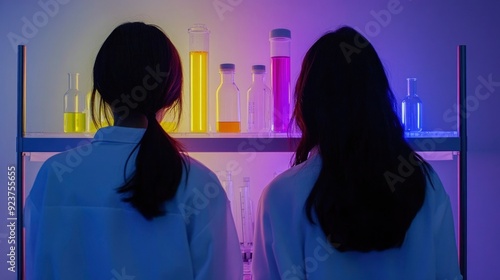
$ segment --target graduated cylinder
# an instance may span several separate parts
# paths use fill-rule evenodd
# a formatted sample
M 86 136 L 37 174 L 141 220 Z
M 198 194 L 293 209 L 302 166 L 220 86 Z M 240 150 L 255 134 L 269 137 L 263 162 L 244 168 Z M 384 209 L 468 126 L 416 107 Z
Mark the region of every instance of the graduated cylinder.
M 191 132 L 199 132 L 197 133 L 207 132 L 208 124 L 208 62 L 209 40 L 209 31 L 204 24 L 195 24 L 190 28 L 188 29 L 189 37 L 190 76 L 190 128 Z
M 291 89 L 290 78 L 290 56 L 291 34 L 290 30 L 281 28 L 277 29 L 273 29 L 270 33 L 270 45 L 271 67 L 271 84 L 274 101 L 273 131 L 278 132 L 287 132 L 290 120 Z
M 273 98 L 271 90 L 265 83 L 265 75 L 266 71 L 264 65 L 252 65 L 252 83 L 247 92 L 247 109 L 248 114 L 247 119 L 249 132 L 270 132 L 272 128 L 273 118 Z

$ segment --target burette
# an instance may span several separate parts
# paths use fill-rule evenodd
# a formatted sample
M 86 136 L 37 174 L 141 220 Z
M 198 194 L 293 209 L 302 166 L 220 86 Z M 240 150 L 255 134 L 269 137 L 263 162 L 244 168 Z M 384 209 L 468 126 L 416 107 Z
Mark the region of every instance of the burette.
M 253 227 L 252 208 L 249 196 L 249 192 L 250 178 L 248 177 L 243 177 L 244 185 L 240 187 L 240 204 L 242 228 L 243 244 L 245 246 L 251 246 L 253 241 Z
M 231 171 L 226 170 L 226 177 L 224 181 L 223 187 L 226 192 L 226 194 L 228 198 L 233 216 L 234 218 L 233 207 L 233 196 L 234 198 L 233 183 L 232 178 Z

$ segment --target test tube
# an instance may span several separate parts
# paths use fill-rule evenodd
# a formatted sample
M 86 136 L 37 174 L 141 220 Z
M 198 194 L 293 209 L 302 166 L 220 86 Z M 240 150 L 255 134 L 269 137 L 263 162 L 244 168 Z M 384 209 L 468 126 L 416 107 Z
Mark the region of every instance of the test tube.
M 195 132 L 200 133 L 207 132 L 208 122 L 208 58 L 209 36 L 209 31 L 204 24 L 195 24 L 190 28 L 188 29 L 189 37 L 190 74 L 190 126 L 191 132 Z
M 271 83 L 272 93 L 274 100 L 273 131 L 276 132 L 287 132 L 290 120 L 291 91 L 290 74 L 290 57 L 291 33 L 289 29 L 277 28 L 279 29 L 273 29 L 270 33 L 270 39 L 271 73 Z
M 243 177 L 244 185 L 240 187 L 240 197 L 241 217 L 242 225 L 243 245 L 248 246 L 252 246 L 253 236 L 251 209 L 249 196 L 248 192 L 249 192 L 250 177 Z

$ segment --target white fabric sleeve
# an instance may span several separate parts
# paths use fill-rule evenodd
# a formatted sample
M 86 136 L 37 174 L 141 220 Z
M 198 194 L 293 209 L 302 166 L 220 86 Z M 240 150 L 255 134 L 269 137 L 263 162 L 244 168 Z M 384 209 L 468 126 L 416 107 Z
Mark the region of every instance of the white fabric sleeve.
M 254 250 L 252 264 L 252 275 L 254 280 L 260 280 L 281 279 L 277 265 L 273 248 L 274 241 L 273 238 L 273 230 L 272 223 L 266 209 L 266 194 L 264 193 L 260 199 L 255 224 L 254 244 L 253 242 Z
M 239 246 L 239 241 L 228 201 L 225 195 L 219 195 L 215 198 L 212 198 L 207 206 L 210 210 L 206 209 L 200 211 L 199 215 L 202 216 L 207 212 L 212 217 L 196 217 L 198 221 L 208 220 L 206 226 L 193 236 L 190 245 L 195 280 L 237 280 L 243 278 L 242 256 Z M 221 186 L 221 193 L 224 192 Z
M 34 279 L 34 255 L 36 244 L 36 237 L 38 230 L 38 224 L 40 217 L 38 210 L 33 203 L 29 197 L 26 202 L 24 213 L 25 241 L 25 275 L 26 279 Z
M 47 170 L 43 164 L 36 177 L 34 183 L 28 196 L 25 203 L 24 210 L 25 245 L 25 279 L 35 279 L 34 265 L 35 263 L 35 253 L 37 244 L 39 224 L 41 215 L 40 211 L 42 207 L 43 195 L 48 181 Z
M 458 260 L 457 245 L 455 235 L 454 221 L 449 197 L 445 191 L 439 178 L 435 172 L 432 176 L 432 180 L 436 194 L 436 207 L 434 217 L 435 240 L 436 256 L 436 279 L 447 280 L 461 280 L 462 278 L 458 264 Z

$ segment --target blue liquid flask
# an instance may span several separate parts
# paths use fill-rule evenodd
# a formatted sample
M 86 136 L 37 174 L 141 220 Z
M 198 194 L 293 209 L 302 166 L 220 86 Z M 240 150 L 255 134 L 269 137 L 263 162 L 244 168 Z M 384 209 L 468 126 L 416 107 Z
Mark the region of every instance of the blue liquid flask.
M 406 132 L 418 132 L 422 131 L 422 101 L 418 96 L 416 92 L 416 78 L 407 78 L 407 96 L 403 99 L 402 104 L 402 123 Z
M 237 133 L 241 132 L 240 100 L 240 92 L 234 81 L 235 69 L 235 65 L 231 63 L 220 64 L 220 73 L 221 81 L 216 91 L 216 130 L 220 133 Z
M 252 279 L 252 273 L 251 268 L 252 264 L 253 240 L 253 234 L 254 230 L 253 221 L 253 212 L 251 200 L 249 196 L 250 177 L 243 177 L 244 185 L 240 187 L 240 206 L 241 212 L 242 232 L 242 236 L 243 242 L 240 242 L 240 248 L 242 253 L 243 267 L 243 280 Z

